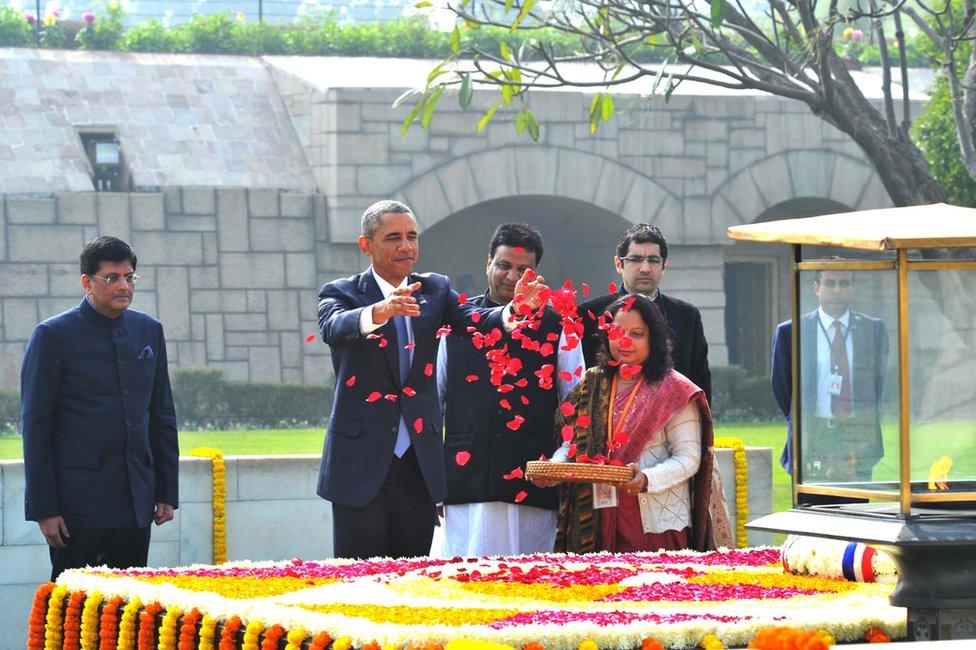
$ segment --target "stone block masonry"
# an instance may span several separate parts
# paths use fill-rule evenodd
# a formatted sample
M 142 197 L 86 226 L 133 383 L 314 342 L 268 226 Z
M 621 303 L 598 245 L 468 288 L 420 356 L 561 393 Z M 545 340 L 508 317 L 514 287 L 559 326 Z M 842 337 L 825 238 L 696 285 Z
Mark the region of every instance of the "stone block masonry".
M 82 300 L 77 257 L 86 240 L 105 233 L 129 240 L 138 255 L 139 283 L 133 307 L 150 313 L 164 323 L 171 367 L 208 366 L 226 369 L 230 379 L 279 382 L 288 379 L 317 383 L 326 381 L 321 362 L 311 358 L 323 356 L 322 342 L 305 345 L 304 336 L 315 331 L 314 319 L 303 317 L 302 302 L 314 303 L 320 283 L 357 269 L 332 269 L 336 255 L 348 260 L 343 247 L 315 240 L 316 223 L 325 221 L 325 204 L 311 191 L 169 186 L 165 192 L 110 193 L 62 192 L 49 196 L 0 195 L 0 230 L 9 242 L 0 248 L 7 256 L 0 259 L 0 341 L 6 354 L 0 355 L 0 388 L 13 389 L 19 387 L 19 372 L 25 345 L 37 323 Z M 210 229 L 201 229 L 202 220 L 210 220 Z M 220 365 L 235 359 L 233 368 Z

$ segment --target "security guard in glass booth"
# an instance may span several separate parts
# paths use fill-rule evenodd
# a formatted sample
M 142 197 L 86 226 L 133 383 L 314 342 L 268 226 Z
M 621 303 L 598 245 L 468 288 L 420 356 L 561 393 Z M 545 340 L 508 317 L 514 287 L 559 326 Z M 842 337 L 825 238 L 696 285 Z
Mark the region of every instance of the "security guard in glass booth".
M 858 482 L 871 480 L 872 470 L 883 454 L 880 420 L 880 409 L 888 351 L 888 338 L 883 321 L 852 310 L 855 288 L 853 271 L 817 271 L 812 288 L 819 302 L 819 308 L 802 316 L 801 337 L 803 440 L 803 481 Z M 771 383 L 774 396 L 788 423 L 787 437 L 780 461 L 786 472 L 792 472 L 792 443 L 791 320 L 778 325 L 773 343 Z M 838 498 L 815 498 L 811 495 L 801 495 L 806 503 L 838 502 Z
M 36 521 L 50 548 L 53 581 L 63 570 L 96 564 L 122 569 L 147 565 L 151 522 L 160 525 L 172 519 L 178 503 L 178 445 L 175 412 L 168 373 L 166 348 L 162 324 L 148 315 L 129 308 L 137 280 L 135 252 L 126 243 L 113 237 L 99 237 L 86 244 L 80 256 L 81 283 L 86 295 L 78 306 L 38 324 L 28 344 L 21 372 L 21 400 L 26 490 L 25 501 L 26 519 Z

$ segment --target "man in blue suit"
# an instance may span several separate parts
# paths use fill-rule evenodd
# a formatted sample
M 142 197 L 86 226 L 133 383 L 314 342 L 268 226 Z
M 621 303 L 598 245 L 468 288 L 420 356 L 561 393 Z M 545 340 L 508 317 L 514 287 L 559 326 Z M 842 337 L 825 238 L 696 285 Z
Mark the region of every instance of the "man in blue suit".
M 884 322 L 852 310 L 854 291 L 854 273 L 850 271 L 817 271 L 813 287 L 820 308 L 801 316 L 801 361 L 803 460 L 802 475 L 805 482 L 861 482 L 871 480 L 872 470 L 883 454 L 880 419 L 884 375 L 887 367 L 888 339 Z M 774 396 L 788 423 L 787 441 L 779 461 L 787 472 L 792 472 L 792 416 L 791 345 L 792 323 L 788 321 L 778 325 L 773 344 L 771 382 Z M 801 495 L 803 503 L 840 502 L 838 498 Z
M 483 309 L 461 301 L 445 275 L 412 273 L 419 253 L 417 222 L 409 206 L 395 201 L 379 201 L 363 213 L 358 246 L 372 266 L 362 274 L 326 283 L 319 292 L 318 323 L 323 341 L 330 346 L 337 384 L 325 439 L 317 493 L 332 503 L 335 557 L 414 557 L 428 554 L 437 517 L 436 508 L 445 498 L 446 488 L 442 428 L 435 373 L 438 337 L 448 331 L 465 332 L 470 326 L 486 332 L 497 327 L 513 328 L 508 308 Z M 517 291 L 536 307 L 543 278 L 522 277 Z
M 147 565 L 151 521 L 160 525 L 172 519 L 178 503 L 178 443 L 163 329 L 158 320 L 129 308 L 136 281 L 136 255 L 127 243 L 113 237 L 98 237 L 87 244 L 80 255 L 81 283 L 86 295 L 78 306 L 39 324 L 27 346 L 21 372 L 21 401 L 26 489 L 25 500 L 26 518 L 37 522 L 50 547 L 53 581 L 64 569 L 95 565 L 123 568 Z

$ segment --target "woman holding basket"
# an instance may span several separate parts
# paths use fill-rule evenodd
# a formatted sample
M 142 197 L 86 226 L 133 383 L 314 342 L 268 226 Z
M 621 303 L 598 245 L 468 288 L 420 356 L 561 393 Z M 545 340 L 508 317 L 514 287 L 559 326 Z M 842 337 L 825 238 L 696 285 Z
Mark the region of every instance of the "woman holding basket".
M 633 468 L 633 478 L 627 483 L 567 483 L 562 485 L 555 551 L 580 553 L 598 551 L 625 552 L 686 549 L 707 550 L 731 545 L 731 531 L 712 451 L 713 434 L 709 406 L 702 390 L 672 368 L 667 325 L 651 299 L 633 293 L 617 300 L 607 308 L 612 320 L 601 327 L 602 344 L 597 367 L 591 368 L 566 400 L 571 406 L 556 411 L 555 432 L 562 445 L 551 460 L 558 462 L 585 458 L 618 462 Z M 554 485 L 554 481 L 535 479 L 540 486 Z

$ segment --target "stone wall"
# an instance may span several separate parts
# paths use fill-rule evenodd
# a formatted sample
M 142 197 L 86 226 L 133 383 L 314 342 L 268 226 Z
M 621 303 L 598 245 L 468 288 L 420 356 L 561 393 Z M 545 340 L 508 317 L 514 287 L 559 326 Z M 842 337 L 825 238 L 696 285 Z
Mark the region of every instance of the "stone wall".
M 319 456 L 292 456 L 260 457 L 226 457 L 228 560 L 282 560 L 297 557 L 314 559 L 332 556 L 332 529 L 330 505 L 315 495 Z M 25 647 L 27 618 L 34 589 L 50 577 L 50 564 L 46 545 L 35 523 L 23 520 L 24 474 L 22 461 L 0 461 L 0 604 L 0 650 L 12 650 Z M 212 562 L 211 470 L 209 460 L 183 457 L 180 466 L 180 506 L 173 521 L 153 529 L 149 560 L 151 566 L 175 566 Z M 750 520 L 772 512 L 771 470 L 773 457 L 769 448 L 747 448 Z M 716 454 L 730 512 L 734 515 L 735 484 L 732 450 L 718 449 Z M 770 544 L 770 534 L 749 532 L 750 545 Z
M 325 239 L 325 208 L 322 196 L 305 191 L 192 187 L 173 187 L 160 192 L 114 193 L 59 193 L 52 196 L 0 195 L 0 387 L 9 388 L 19 386 L 19 371 L 25 345 L 37 323 L 77 304 L 82 297 L 77 258 L 84 243 L 97 235 L 111 234 L 131 242 L 139 257 L 138 272 L 140 278 L 133 307 L 154 315 L 164 323 L 170 359 L 174 366 L 205 366 L 222 370 L 226 379 L 258 381 L 320 383 L 330 371 L 326 348 L 320 343 L 304 344 L 305 335 L 316 331 L 316 293 L 324 277 L 336 277 L 335 265 L 346 266 L 357 260 L 342 253 L 350 247 L 330 246 Z

